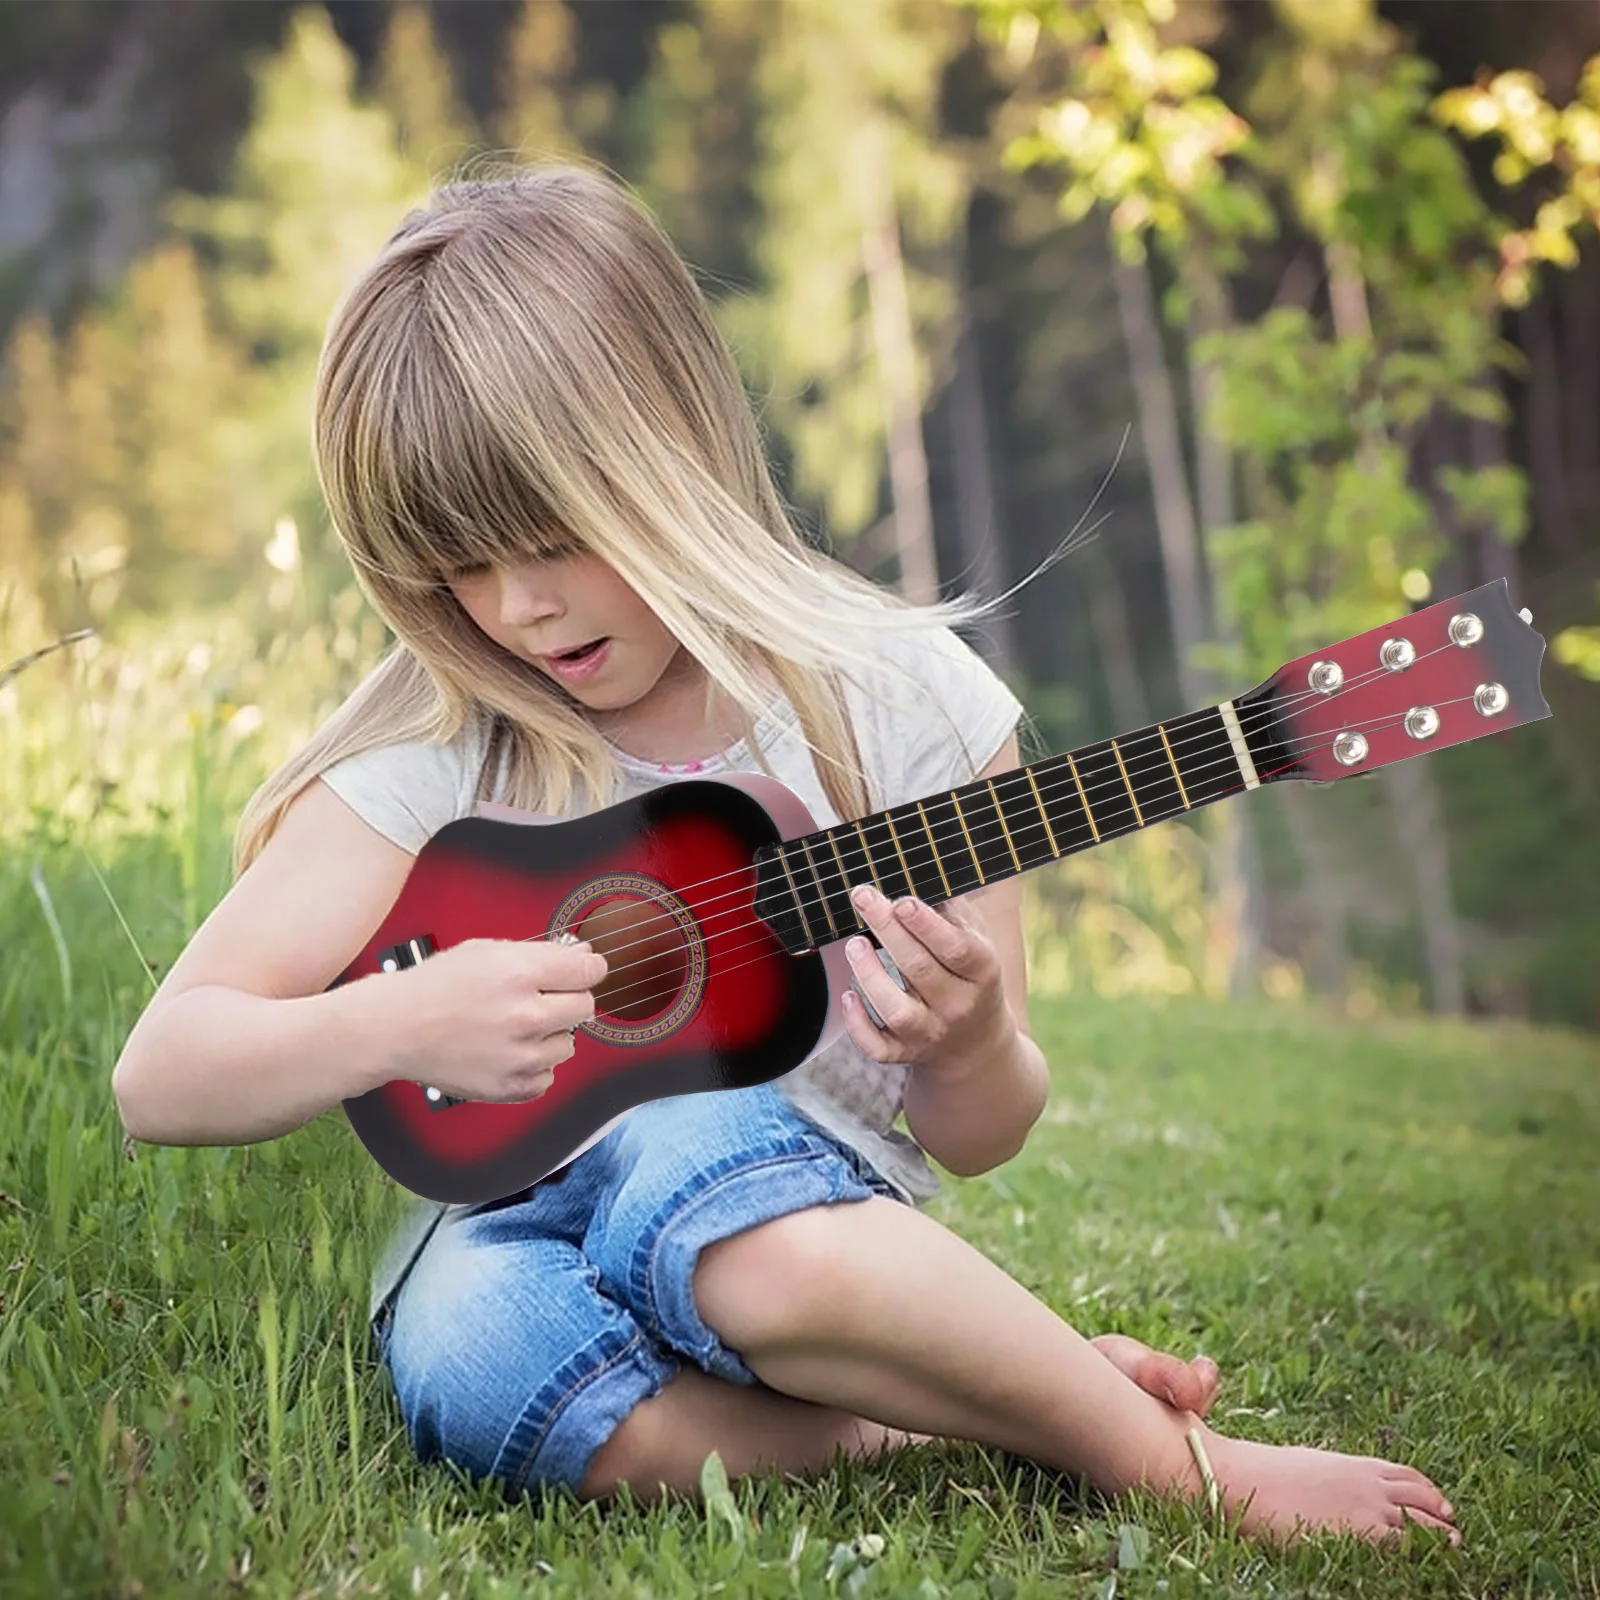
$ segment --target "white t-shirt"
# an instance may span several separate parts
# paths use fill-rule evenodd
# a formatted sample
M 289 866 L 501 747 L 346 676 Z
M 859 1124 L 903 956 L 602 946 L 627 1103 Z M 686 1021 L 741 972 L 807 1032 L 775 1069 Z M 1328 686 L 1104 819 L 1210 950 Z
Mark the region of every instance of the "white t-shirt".
M 947 626 L 908 633 L 884 630 L 871 645 L 880 657 L 905 667 L 915 684 L 888 669 L 870 686 L 888 697 L 887 705 L 847 683 L 846 698 L 864 764 L 877 778 L 882 807 L 893 807 L 965 784 L 992 760 L 1023 711 L 1020 701 L 980 656 Z M 473 720 L 447 745 L 416 742 L 386 746 L 340 761 L 321 775 L 330 788 L 379 833 L 413 854 L 446 823 L 473 813 L 488 742 L 488 718 Z M 857 1150 L 911 1203 L 921 1204 L 938 1192 L 939 1182 L 913 1136 L 892 1126 L 901 1110 L 907 1065 L 872 1061 L 842 1032 L 837 1039 L 775 1082 L 799 1113 Z M 842 822 L 823 790 L 792 704 L 780 695 L 753 730 L 772 772 L 805 803 L 820 830 Z M 661 785 L 705 774 L 761 771 L 750 745 L 742 739 L 722 752 L 683 765 L 652 763 L 606 742 L 623 777 L 611 803 L 619 803 Z M 429 1200 L 413 1210 L 391 1241 L 373 1282 L 372 1312 L 395 1287 L 446 1206 Z M 582 814 L 581 800 L 563 814 Z

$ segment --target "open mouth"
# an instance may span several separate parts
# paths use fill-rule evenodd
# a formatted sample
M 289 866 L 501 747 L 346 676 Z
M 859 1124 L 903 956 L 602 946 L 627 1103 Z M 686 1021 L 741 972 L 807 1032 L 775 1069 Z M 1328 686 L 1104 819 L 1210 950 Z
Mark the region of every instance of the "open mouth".
M 573 650 L 554 655 L 550 659 L 568 663 L 576 663 L 588 659 L 606 642 L 606 637 L 601 637 Z

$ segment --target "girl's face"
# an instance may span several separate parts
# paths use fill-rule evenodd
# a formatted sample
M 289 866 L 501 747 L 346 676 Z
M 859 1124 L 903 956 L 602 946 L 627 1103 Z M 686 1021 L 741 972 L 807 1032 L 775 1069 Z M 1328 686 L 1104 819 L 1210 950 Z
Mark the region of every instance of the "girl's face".
M 678 642 L 625 580 L 597 556 L 583 554 L 554 559 L 527 561 L 513 567 L 487 566 L 459 573 L 450 580 L 450 589 L 479 629 L 510 653 L 533 664 L 592 712 L 618 711 L 636 704 L 656 688 L 681 652 Z M 597 664 L 583 676 L 568 676 L 552 665 L 551 656 L 600 639 L 608 641 Z

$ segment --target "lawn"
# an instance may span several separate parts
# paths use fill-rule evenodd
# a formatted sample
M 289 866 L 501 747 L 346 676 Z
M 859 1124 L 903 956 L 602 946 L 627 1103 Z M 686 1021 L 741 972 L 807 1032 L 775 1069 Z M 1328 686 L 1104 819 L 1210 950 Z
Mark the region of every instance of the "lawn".
M 1392 1456 L 1426 1471 L 1454 1502 L 1466 1549 L 1420 1531 L 1386 1554 L 1337 1538 L 1278 1555 L 1208 1526 L 1202 1511 L 1139 1497 L 1112 1504 L 1022 1459 L 964 1444 L 927 1447 L 806 1480 L 719 1483 L 712 1459 L 707 1503 L 583 1505 L 564 1492 L 516 1503 L 414 1461 L 364 1323 L 368 1272 L 384 1232 L 410 1198 L 367 1158 L 338 1112 L 274 1144 L 187 1149 L 126 1145 L 107 1090 L 111 1064 L 146 990 L 127 935 L 170 923 L 214 872 L 132 847 L 107 870 L 127 931 L 78 854 L 45 840 L 37 882 L 26 854 L 0 855 L 0 1058 L 9 1092 L 0 1155 L 0 1596 L 40 1596 L 647 1595 L 1163 1596 L 1600 1594 L 1600 1043 L 1561 1033 L 1377 1019 L 1356 1026 L 1289 1004 L 1242 1009 L 1197 1001 L 1035 1000 L 1034 1025 L 1053 1065 L 1055 1095 L 1024 1153 L 997 1173 L 950 1179 L 931 1209 L 1085 1333 L 1116 1330 L 1220 1362 L 1225 1383 L 1212 1419 L 1227 1432 Z

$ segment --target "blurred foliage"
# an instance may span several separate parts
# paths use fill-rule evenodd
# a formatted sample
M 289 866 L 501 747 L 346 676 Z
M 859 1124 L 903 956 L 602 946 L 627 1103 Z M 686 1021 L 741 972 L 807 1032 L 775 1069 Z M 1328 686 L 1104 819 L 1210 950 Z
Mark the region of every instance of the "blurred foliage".
M 1600 227 L 1600 55 L 1587 63 L 1580 80 L 1577 98 L 1563 109 L 1546 102 L 1539 75 L 1523 70 L 1498 73 L 1472 86 L 1453 89 L 1439 96 L 1434 109 L 1440 121 L 1470 137 L 1497 136 L 1501 146 L 1493 167 L 1496 179 L 1507 188 L 1516 188 L 1534 174 L 1558 174 L 1557 190 L 1540 203 L 1532 225 L 1525 228 L 1504 227 L 1500 234 L 1501 290 L 1508 303 L 1524 305 L 1535 291 L 1535 268 L 1542 261 L 1570 270 L 1579 263 L 1576 235 L 1583 226 Z
M 289 9 L 276 47 L 249 58 L 249 114 L 217 192 L 173 195 L 160 239 L 93 303 L 17 321 L 0 356 L 0 664 L 85 625 L 98 632 L 0 685 L 1 803 L 12 842 L 59 811 L 108 848 L 173 826 L 178 779 L 209 797 L 202 832 L 220 837 L 252 781 L 319 721 L 383 648 L 329 530 L 307 438 L 312 378 L 322 330 L 344 284 L 433 180 L 481 149 L 596 158 L 636 185 L 695 267 L 749 380 L 774 461 L 844 550 L 883 509 L 885 424 L 862 253 L 870 133 L 883 136 L 916 336 L 916 387 L 933 440 L 944 421 L 957 293 L 982 338 L 1007 560 L 1018 578 L 1080 512 L 1117 449 L 1132 397 L 1113 284 L 1131 262 L 1160 295 L 1186 456 L 1224 443 L 1241 507 L 1205 524 L 1217 621 L 1210 662 L 1238 680 L 1402 610 L 1450 571 L 1524 538 L 1531 513 L 1526 452 L 1422 447 L 1441 418 L 1505 443 L 1520 365 L 1498 330 L 1521 282 L 1535 301 L 1593 234 L 1597 67 L 1561 109 L 1520 69 L 1437 95 L 1433 70 L 1360 0 L 1284 0 L 1250 14 L 1200 0 L 1004 0 L 778 7 L 712 0 L 649 11 L 634 80 L 615 71 L 614 33 L 568 4 L 523 4 L 467 26 L 466 10 L 403 0 L 352 19 L 308 3 Z M 1498 751 L 1444 752 L 1448 837 L 1477 1005 L 1592 1022 L 1597 919 L 1580 901 L 1595 803 L 1585 723 L 1561 704 L 1554 729 L 1522 730 L 1518 762 Z M 1048 984 L 1211 994 L 1232 935 L 1210 824 L 1204 818 L 1064 864 L 1025 888 Z M 1140 463 L 1131 460 L 1103 501 L 1126 527 L 1102 567 L 1062 567 L 1075 581 L 1024 595 L 1027 702 L 1053 751 L 1167 710 L 1173 677 Z M 1417 922 L 1391 832 L 1341 795 L 1318 797 L 1315 815 L 1365 920 L 1351 929 L 1355 1003 L 1404 1006 L 1418 987 Z M 1309 887 L 1271 796 L 1255 796 L 1269 850 L 1273 992 L 1298 993 Z M 1498 178 L 1526 189 L 1536 214 L 1513 224 L 1475 188 L 1455 134 L 1499 140 Z M 1600 628 L 1557 632 L 1564 695 L 1600 678 Z M 951 465 L 932 449 L 934 499 L 949 508 Z M 200 875 L 188 914 L 222 881 Z
M 1219 382 L 1211 423 L 1237 457 L 1252 517 L 1232 528 L 1210 530 L 1208 558 L 1238 641 L 1212 641 L 1207 656 L 1233 676 L 1266 677 L 1284 660 L 1383 622 L 1404 608 L 1403 573 L 1434 566 L 1447 549 L 1435 511 L 1413 474 L 1416 441 L 1437 409 L 1504 421 L 1505 404 L 1484 374 L 1510 357 L 1495 331 L 1492 273 L 1473 253 L 1491 243 L 1490 218 L 1455 147 L 1428 119 L 1431 66 L 1404 52 L 1367 4 L 1280 7 L 1285 24 L 1265 50 L 1249 95 L 1251 121 L 1214 94 L 1216 63 L 1194 46 L 1164 46 L 1158 28 L 1176 17 L 1175 0 L 1098 0 L 1092 4 L 982 0 L 987 27 L 1010 48 L 1035 49 L 1041 25 L 1068 43 L 1067 88 L 1006 151 L 1011 164 L 1065 168 L 1060 210 L 1071 221 L 1104 204 L 1119 248 L 1138 261 L 1152 239 L 1176 269 L 1168 313 L 1184 317 L 1196 292 L 1218 296 L 1249 245 L 1294 224 L 1326 252 L 1332 286 L 1325 314 L 1290 305 L 1194 338 L 1193 355 Z M 1455 466 L 1443 487 L 1460 512 L 1514 541 L 1525 527 L 1525 492 L 1515 469 L 1502 463 L 1472 471 Z
M 952 295 L 947 256 L 967 192 L 956 150 L 936 136 L 940 72 L 958 44 L 955 11 L 896 0 L 864 7 L 855 0 L 809 0 L 806 5 L 759 8 L 764 37 L 752 85 L 761 111 L 754 184 L 764 222 L 753 247 L 759 283 L 723 306 L 721 321 L 764 400 L 764 412 L 788 439 L 797 488 L 819 503 L 832 527 L 849 537 L 878 516 L 885 432 L 885 408 L 863 242 L 886 195 L 897 216 L 906 261 L 905 288 L 916 338 L 915 392 L 925 403 L 948 345 Z

